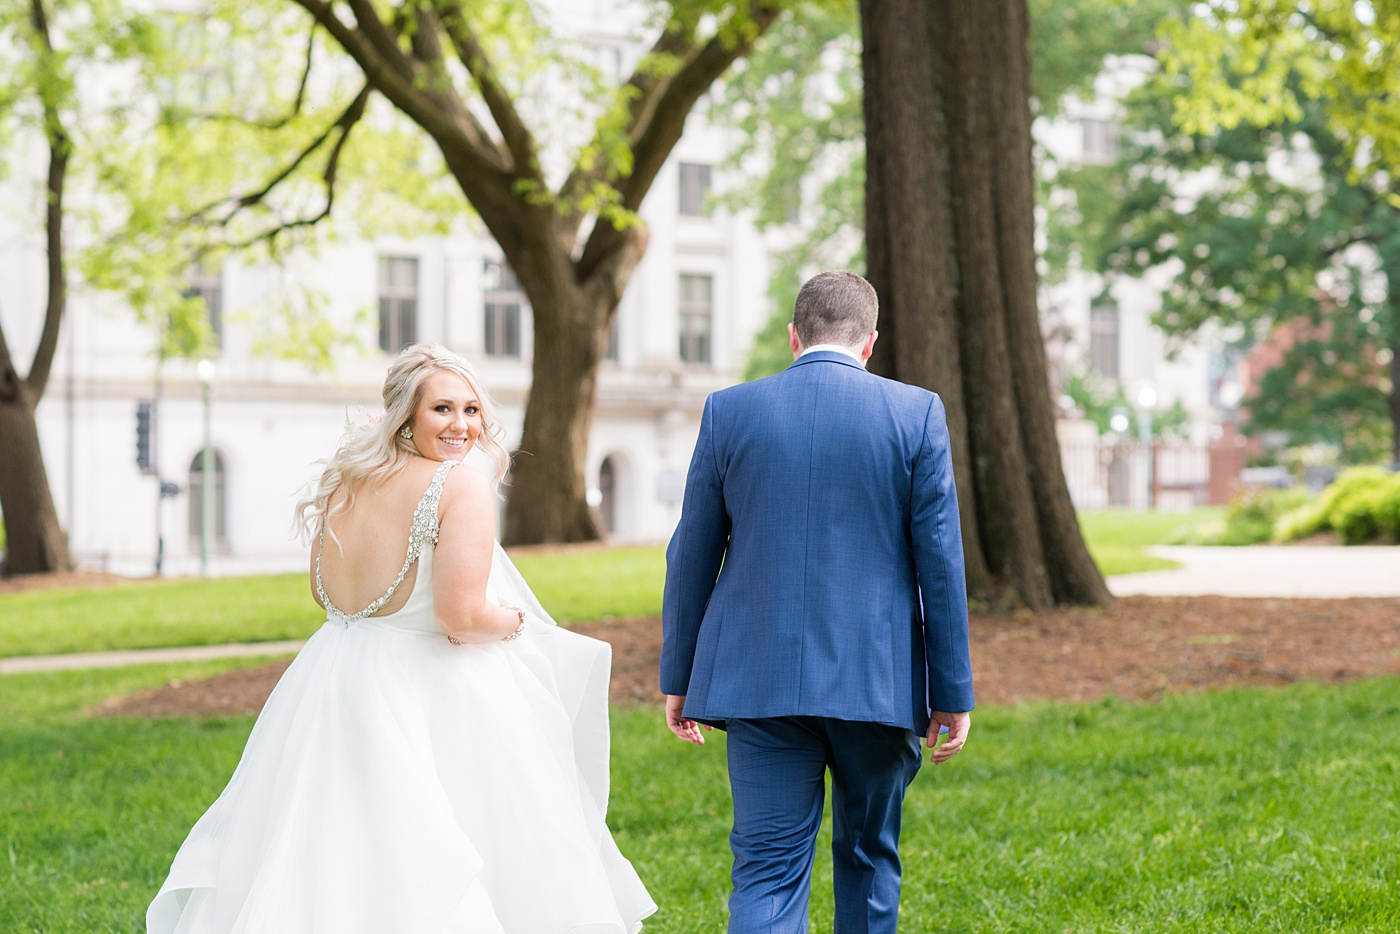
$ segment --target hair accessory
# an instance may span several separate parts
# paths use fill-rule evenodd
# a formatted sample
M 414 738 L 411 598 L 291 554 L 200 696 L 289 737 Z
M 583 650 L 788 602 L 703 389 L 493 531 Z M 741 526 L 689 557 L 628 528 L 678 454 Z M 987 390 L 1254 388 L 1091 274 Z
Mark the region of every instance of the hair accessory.
M 400 436 L 406 440 L 411 440 L 413 437 L 413 432 L 411 426 L 405 425 L 399 432 Z

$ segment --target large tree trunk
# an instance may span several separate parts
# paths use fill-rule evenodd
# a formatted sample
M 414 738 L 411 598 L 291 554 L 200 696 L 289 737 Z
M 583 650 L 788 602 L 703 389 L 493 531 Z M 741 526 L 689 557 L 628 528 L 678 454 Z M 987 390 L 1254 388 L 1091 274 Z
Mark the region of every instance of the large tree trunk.
M 599 364 L 626 284 L 645 250 L 647 232 L 639 225 L 599 262 L 583 285 L 574 281 L 574 265 L 563 249 L 524 250 L 511 260 L 531 301 L 534 329 L 532 382 L 520 444 L 514 458 L 502 540 L 504 544 L 594 541 L 601 537 L 597 517 L 586 501 L 585 457 L 596 412 Z
M 992 590 L 993 580 L 983 554 L 976 509 L 956 316 L 957 266 L 954 260 L 946 133 L 942 111 L 929 91 L 944 82 L 930 53 L 927 33 L 908 24 L 920 22 L 923 0 L 889 0 L 887 15 L 874 16 L 874 2 L 861 5 L 866 88 L 864 112 L 867 138 L 878 137 L 886 143 L 868 149 L 866 213 L 868 275 L 881 297 L 880 334 L 870 368 L 937 391 L 944 401 L 953 452 L 955 478 L 960 504 L 969 591 L 984 596 Z
M 71 569 L 72 563 L 64 533 L 59 525 L 42 456 L 35 417 L 35 401 L 25 381 L 14 368 L 2 328 L 0 331 L 0 509 L 3 513 L 6 542 L 4 563 L 0 575 L 53 572 Z
M 1000 135 L 995 148 L 999 164 L 997 211 L 1008 319 L 1008 344 L 1022 437 L 1025 446 L 1027 475 L 1038 516 L 1042 550 L 1055 600 L 1059 602 L 1101 604 L 1111 600 L 1105 581 L 1087 549 L 1065 479 L 1055 421 L 1055 406 L 1040 323 L 1033 225 L 1035 194 L 1030 108 L 1031 78 L 1027 0 L 1001 0 L 1006 19 L 1000 18 L 994 3 L 979 7 L 992 19 L 1005 23 L 1001 33 L 1007 52 L 993 68 L 999 92 L 992 104 L 1003 117 L 994 123 Z
M 1111 599 L 1083 541 L 1063 477 L 1036 304 L 1026 0 L 862 0 L 867 146 L 867 241 L 870 277 L 882 299 L 880 351 L 872 362 L 873 370 L 938 391 L 948 408 L 967 554 L 969 594 L 998 606 L 1016 602 L 1038 609 L 1059 601 L 1105 604 Z

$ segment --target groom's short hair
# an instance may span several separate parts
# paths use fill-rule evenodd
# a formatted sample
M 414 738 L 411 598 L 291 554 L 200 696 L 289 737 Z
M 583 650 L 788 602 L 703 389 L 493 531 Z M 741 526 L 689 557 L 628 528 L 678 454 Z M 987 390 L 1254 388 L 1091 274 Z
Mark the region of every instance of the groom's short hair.
M 878 299 L 874 288 L 861 276 L 846 271 L 827 271 L 814 276 L 803 285 L 795 301 L 793 323 L 803 348 L 822 344 L 836 344 L 850 347 L 861 342 L 875 329 L 878 311 Z

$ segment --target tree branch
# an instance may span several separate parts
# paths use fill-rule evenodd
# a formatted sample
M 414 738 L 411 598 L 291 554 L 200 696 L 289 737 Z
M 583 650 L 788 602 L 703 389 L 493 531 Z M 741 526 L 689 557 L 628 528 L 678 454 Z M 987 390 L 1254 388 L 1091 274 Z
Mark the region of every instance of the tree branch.
M 621 197 L 621 208 L 636 211 L 683 132 L 686 119 L 696 102 L 736 59 L 747 53 L 782 11 L 778 4 L 754 0 L 746 13 L 752 20 L 753 29 L 738 31 L 738 36 L 729 36 L 723 25 L 708 42 L 686 61 L 674 76 L 657 84 L 654 103 L 639 102 L 638 119 L 630 134 L 633 156 L 632 171 L 616 185 Z M 577 266 L 577 275 L 582 281 L 627 234 L 610 223 L 599 223 L 594 226 Z
M 308 38 L 305 60 L 295 99 L 290 111 L 282 117 L 270 120 L 249 119 L 236 114 L 201 111 L 187 111 L 188 116 L 195 119 L 238 124 L 268 131 L 280 130 L 302 113 L 305 100 L 305 95 L 313 62 L 315 34 L 319 24 L 314 19 Z
M 654 64 L 657 59 L 664 57 L 686 58 L 695 51 L 693 28 L 673 17 L 666 25 L 650 51 L 641 61 L 620 92 L 628 96 L 628 130 L 629 144 L 635 142 L 636 128 L 648 124 L 670 77 L 663 77 Z M 615 181 L 621 174 L 604 159 L 594 159 L 591 166 L 576 165 L 561 187 L 561 209 L 575 225 L 580 219 L 579 204 L 583 196 L 598 182 Z M 592 141 L 595 146 L 602 146 L 601 133 Z
M 392 67 L 403 77 L 410 80 L 414 77 L 414 69 L 412 63 L 404 53 L 395 36 L 381 19 L 369 0 L 347 0 L 355 17 L 359 32 L 385 63 Z M 329 4 L 319 4 L 326 7 L 332 17 Z
M 426 90 L 430 96 L 468 126 L 474 147 L 491 158 L 504 172 L 508 168 L 510 160 L 509 153 L 501 149 L 486 128 L 456 92 L 449 74 L 440 38 L 443 27 L 435 11 L 419 4 L 415 9 L 419 20 L 410 37 L 414 54 L 430 77 Z
M 50 375 L 66 304 L 66 276 L 63 237 L 63 203 L 67 166 L 72 147 L 71 139 L 62 123 L 55 81 L 56 58 L 50 35 L 47 12 L 42 0 L 31 0 L 31 23 L 41 46 L 42 72 L 40 94 L 44 112 L 44 127 L 50 155 L 46 184 L 46 239 L 48 282 L 48 294 L 44 325 L 26 381 L 32 399 L 37 401 L 43 394 Z
M 499 81 L 497 70 L 492 64 L 457 0 L 435 0 L 442 15 L 441 22 L 458 57 L 473 79 L 502 135 L 503 140 L 512 159 L 515 176 L 542 182 L 536 142 L 520 116 L 511 98 Z
M 444 152 L 453 151 L 450 161 L 464 166 L 464 193 L 475 204 L 478 196 L 485 199 L 509 196 L 511 184 L 498 149 L 458 96 L 449 87 L 432 92 L 424 90 L 419 81 L 424 69 L 423 63 L 408 58 L 398 47 L 386 27 L 364 0 L 351 0 L 351 6 L 356 9 L 359 28 L 351 27 L 339 18 L 325 0 L 291 0 L 311 14 L 356 61 L 369 84 L 433 137 Z
M 221 202 L 232 205 L 228 212 L 221 217 L 208 221 L 210 226 L 226 227 L 244 210 L 263 203 L 269 194 L 335 134 L 336 138 L 321 175 L 326 189 L 326 201 L 322 210 L 314 216 L 299 218 L 281 223 L 250 238 L 229 245 L 236 250 L 263 241 L 272 241 L 279 235 L 294 229 L 313 226 L 328 217 L 333 207 L 339 160 L 353 128 L 363 118 L 372 89 L 367 84 L 334 123 L 307 146 L 282 170 L 260 190 Z M 211 206 L 185 219 L 191 222 L 203 222 L 206 214 L 219 205 Z

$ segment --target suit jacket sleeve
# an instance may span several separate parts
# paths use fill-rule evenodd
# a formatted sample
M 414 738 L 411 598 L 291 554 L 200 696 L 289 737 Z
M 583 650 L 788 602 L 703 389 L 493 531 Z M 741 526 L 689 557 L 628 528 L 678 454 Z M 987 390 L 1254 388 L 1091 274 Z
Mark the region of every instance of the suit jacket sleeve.
M 728 542 L 731 525 L 725 506 L 713 439 L 713 400 L 712 396 L 705 402 L 699 434 L 687 476 L 681 518 L 667 549 L 667 565 L 663 604 L 663 643 L 661 657 L 661 691 L 666 694 L 686 695 L 701 623 L 721 566 Z
M 915 463 L 912 480 L 911 535 L 923 609 L 930 709 L 961 713 L 974 707 L 968 632 L 967 595 L 962 541 L 948 430 L 942 401 L 935 395 L 926 416 L 921 450 Z

